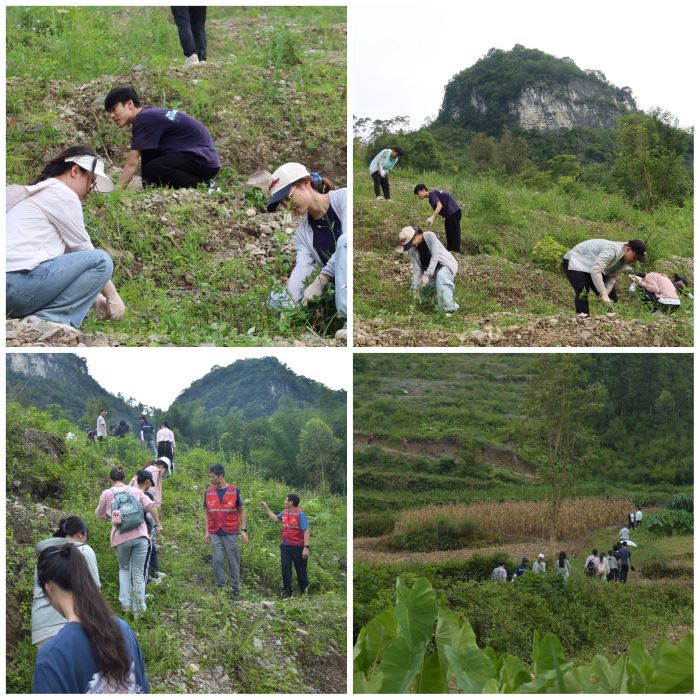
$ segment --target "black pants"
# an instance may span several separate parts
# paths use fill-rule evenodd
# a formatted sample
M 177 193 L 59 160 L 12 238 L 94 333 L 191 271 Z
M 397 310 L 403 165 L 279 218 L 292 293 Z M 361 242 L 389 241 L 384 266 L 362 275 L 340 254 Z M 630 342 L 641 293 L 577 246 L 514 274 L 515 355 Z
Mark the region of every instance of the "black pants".
M 382 178 L 379 173 L 379 171 L 376 171 L 371 174 L 374 184 L 374 191 L 376 197 L 380 196 L 380 187 L 383 195 L 386 200 L 390 200 L 390 187 L 389 183 L 388 174 Z
M 180 152 L 147 156 L 142 151 L 142 158 L 141 171 L 143 184 L 162 187 L 183 188 L 189 188 L 196 187 L 199 182 L 208 183 L 220 170 L 204 164 L 201 157 L 189 152 Z
M 626 583 L 629 570 L 628 566 L 621 565 L 620 567 L 620 571 L 618 581 L 622 583 Z
M 302 557 L 303 546 L 280 545 L 281 557 L 281 562 L 284 596 L 292 596 L 292 563 L 294 566 L 301 593 L 304 593 L 308 585 L 307 570 L 307 560 Z
M 178 29 L 179 37 L 183 52 L 186 57 L 196 54 L 200 61 L 207 61 L 207 38 L 205 29 L 206 13 L 206 7 L 200 6 L 172 6 L 171 11 Z
M 461 231 L 460 227 L 461 217 L 461 210 L 459 210 L 448 217 L 446 217 L 444 222 L 447 246 L 446 247 L 449 252 L 460 252 L 461 244 Z
M 569 261 L 565 258 L 562 262 L 562 267 L 567 277 L 575 292 L 575 309 L 577 313 L 582 313 L 589 314 L 589 308 L 588 295 L 591 289 L 598 295 L 591 276 L 589 273 L 579 271 L 569 270 Z M 612 301 L 617 302 L 617 294 L 614 287 L 609 293 L 609 297 Z
M 158 442 L 157 447 L 158 458 L 163 457 L 167 457 L 172 465 L 173 459 L 173 454 L 172 443 L 169 441 L 166 440 Z

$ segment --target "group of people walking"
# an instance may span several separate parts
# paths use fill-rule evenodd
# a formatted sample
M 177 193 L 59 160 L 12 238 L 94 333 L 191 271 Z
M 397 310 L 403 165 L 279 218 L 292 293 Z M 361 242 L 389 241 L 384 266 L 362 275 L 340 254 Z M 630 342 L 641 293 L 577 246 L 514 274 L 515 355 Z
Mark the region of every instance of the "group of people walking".
M 38 649 L 34 675 L 33 692 L 60 693 L 109 692 L 150 692 L 144 661 L 137 639 L 129 625 L 111 612 L 101 593 L 101 583 L 95 553 L 87 543 L 89 529 L 82 518 L 72 515 L 62 520 L 53 536 L 36 544 L 37 560 L 32 611 L 32 642 Z M 146 463 L 127 484 L 125 469 L 113 467 L 109 475 L 110 486 L 101 493 L 95 517 L 111 520 L 110 543 L 117 559 L 119 575 L 119 602 L 122 612 L 138 619 L 147 608 L 146 584 L 152 577 L 157 585 L 166 575 L 158 571 L 156 539 L 163 531 L 159 509 L 162 505 L 164 475 L 169 466 L 167 456 Z M 220 588 L 227 587 L 226 562 L 233 601 L 238 599 L 240 591 L 240 556 L 238 541 L 248 542 L 246 513 L 239 487 L 226 482 L 224 466 L 215 463 L 208 469 L 210 484 L 204 493 L 205 541 L 211 545 L 214 579 Z M 288 494 L 281 511 L 275 514 L 263 500 L 261 505 L 269 519 L 282 525 L 280 548 L 284 597 L 292 596 L 292 567 L 296 572 L 300 592 L 304 594 L 308 586 L 307 565 L 310 548 L 309 524 L 297 494 Z

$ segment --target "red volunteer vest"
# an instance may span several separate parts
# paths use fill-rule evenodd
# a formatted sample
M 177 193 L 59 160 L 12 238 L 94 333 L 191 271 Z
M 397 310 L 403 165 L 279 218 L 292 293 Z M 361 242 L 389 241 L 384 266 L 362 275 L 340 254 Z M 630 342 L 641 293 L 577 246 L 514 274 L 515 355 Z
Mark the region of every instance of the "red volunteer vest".
M 237 489 L 235 485 L 228 484 L 226 490 L 223 500 L 220 502 L 216 488 L 212 487 L 207 488 L 205 498 L 208 523 L 208 534 L 216 534 L 220 529 L 229 534 L 237 533 L 239 528 L 237 504 Z
M 286 508 L 282 514 L 282 532 L 281 541 L 289 545 L 300 546 L 304 546 L 304 534 L 299 525 L 299 515 L 301 511 L 297 510 L 295 513 L 291 513 Z

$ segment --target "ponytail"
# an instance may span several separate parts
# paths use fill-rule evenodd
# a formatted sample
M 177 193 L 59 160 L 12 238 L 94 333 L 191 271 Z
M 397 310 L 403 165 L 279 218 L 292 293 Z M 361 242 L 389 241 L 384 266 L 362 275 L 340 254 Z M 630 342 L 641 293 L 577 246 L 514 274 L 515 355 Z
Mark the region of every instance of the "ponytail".
M 71 169 L 77 163 L 71 162 L 66 162 L 66 159 L 81 156 L 86 156 L 95 157 L 96 153 L 90 148 L 86 146 L 76 145 L 66 149 L 45 164 L 43 170 L 36 179 L 29 183 L 31 185 L 37 184 L 49 178 L 56 177 L 61 175 Z
M 309 176 L 299 180 L 294 184 L 299 184 L 307 182 L 313 190 L 321 194 L 325 194 L 330 191 L 336 189 L 335 185 L 327 178 L 316 172 L 310 172 Z
M 48 547 L 40 553 L 37 568 L 37 581 L 45 593 L 46 582 L 51 581 L 61 589 L 73 594 L 74 609 L 90 645 L 96 660 L 98 671 L 103 675 L 110 685 L 122 688 L 128 684 L 131 662 L 121 628 L 109 609 L 101 593 L 95 584 L 84 557 L 71 542 L 59 547 Z

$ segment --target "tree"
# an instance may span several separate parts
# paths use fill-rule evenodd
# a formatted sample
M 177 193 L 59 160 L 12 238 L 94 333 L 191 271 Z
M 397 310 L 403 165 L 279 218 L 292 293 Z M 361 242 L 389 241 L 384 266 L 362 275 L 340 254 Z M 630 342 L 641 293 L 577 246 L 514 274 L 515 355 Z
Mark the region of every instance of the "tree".
M 514 137 L 509 130 L 505 130 L 496 147 L 496 160 L 499 166 L 503 167 L 507 175 L 516 175 L 521 171 L 528 159 L 528 153 L 529 149 L 525 140 L 520 137 Z
M 297 461 L 307 472 L 319 486 L 322 491 L 327 491 L 330 485 L 331 477 L 337 466 L 338 445 L 340 441 L 335 438 L 329 426 L 320 417 L 311 417 L 303 427 L 299 436 L 299 449 Z
M 415 138 L 412 143 L 410 152 L 408 155 L 407 161 L 415 168 L 421 172 L 429 170 L 438 170 L 441 165 L 441 156 L 436 139 L 432 134 L 426 131 L 421 131 Z
M 553 544 L 557 537 L 557 525 L 562 503 L 577 475 L 579 467 L 584 464 L 589 453 L 597 444 L 598 440 L 587 418 L 603 410 L 606 391 L 600 383 L 591 384 L 587 374 L 580 366 L 576 356 L 556 355 L 542 355 L 536 363 L 527 398 L 527 414 L 529 419 L 527 430 L 529 442 L 536 450 L 539 473 L 549 487 L 549 501 L 547 515 L 549 521 L 550 539 Z
M 476 133 L 469 144 L 469 155 L 477 170 L 482 171 L 488 170 L 493 168 L 495 164 L 495 160 L 496 144 L 493 138 L 483 133 Z

